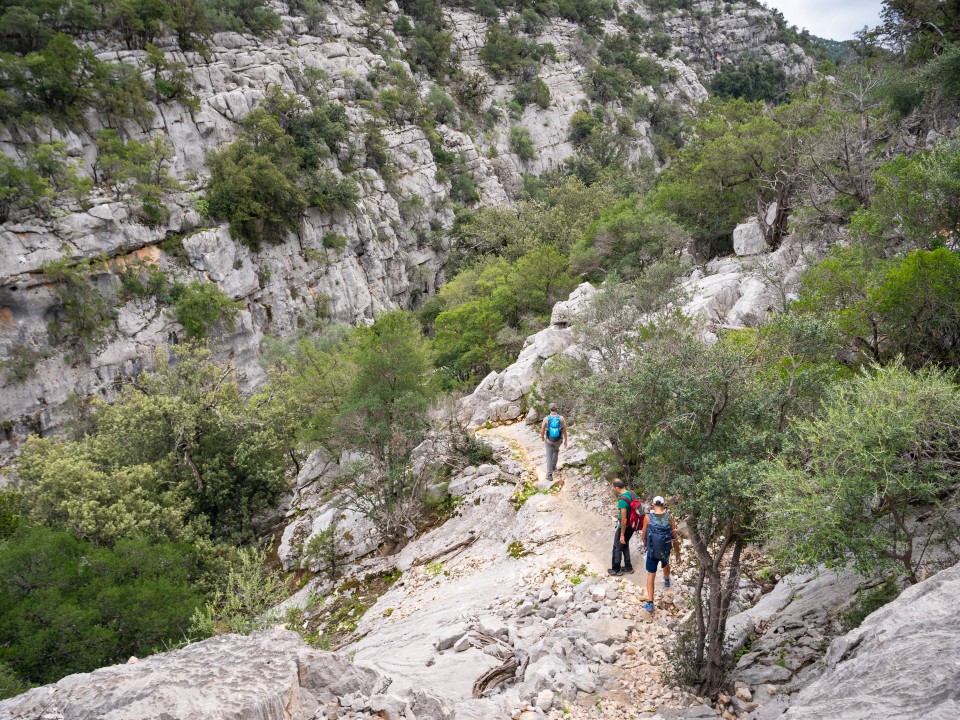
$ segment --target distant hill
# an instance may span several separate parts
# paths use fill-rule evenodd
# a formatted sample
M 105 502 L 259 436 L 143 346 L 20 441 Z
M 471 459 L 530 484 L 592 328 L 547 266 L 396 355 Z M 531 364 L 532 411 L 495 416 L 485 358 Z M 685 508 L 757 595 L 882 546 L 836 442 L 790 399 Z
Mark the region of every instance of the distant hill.
M 811 35 L 810 37 L 813 43 L 822 47 L 825 51 L 829 59 L 839 66 L 847 64 L 851 61 L 853 53 L 850 46 L 847 41 L 841 41 L 819 37 Z

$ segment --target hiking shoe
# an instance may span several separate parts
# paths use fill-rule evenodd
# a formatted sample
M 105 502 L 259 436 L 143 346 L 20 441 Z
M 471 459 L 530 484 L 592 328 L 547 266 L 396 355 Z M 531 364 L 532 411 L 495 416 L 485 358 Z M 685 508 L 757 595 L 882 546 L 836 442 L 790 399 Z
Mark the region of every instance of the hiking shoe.
M 633 574 L 634 572 L 634 568 L 630 567 L 631 568 L 625 568 L 622 570 L 622 574 Z
M 671 580 L 669 579 L 665 579 L 664 582 L 664 587 L 669 588 L 671 587 Z
M 642 606 L 644 610 L 649 611 L 647 612 L 653 613 L 654 611 L 654 606 L 652 602 L 647 602 Z
M 619 569 L 608 569 L 608 572 L 607 570 L 609 576 L 619 576 L 623 574 L 623 571 Z

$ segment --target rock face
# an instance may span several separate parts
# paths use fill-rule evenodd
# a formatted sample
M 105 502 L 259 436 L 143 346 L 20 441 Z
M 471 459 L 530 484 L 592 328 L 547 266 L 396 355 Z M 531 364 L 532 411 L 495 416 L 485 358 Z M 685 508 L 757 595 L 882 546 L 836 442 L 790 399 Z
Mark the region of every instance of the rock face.
M 473 393 L 461 401 L 461 418 L 472 427 L 477 427 L 489 421 L 495 422 L 517 418 L 528 411 L 527 398 L 545 362 L 571 348 L 576 340 L 575 332 L 570 326 L 587 307 L 597 291 L 590 283 L 584 283 L 572 292 L 568 300 L 556 304 L 552 313 L 550 326 L 528 337 L 516 361 L 501 373 L 491 372 L 478 386 Z
M 194 720 L 311 720 L 316 717 L 329 717 L 328 711 L 348 707 L 369 717 L 374 710 L 392 703 L 400 712 L 387 717 L 401 717 L 406 708 L 415 713 L 435 699 L 423 697 L 385 695 L 390 682 L 375 671 L 355 665 L 334 654 L 318 651 L 304 643 L 296 634 L 285 631 L 270 631 L 248 636 L 225 635 L 198 643 L 177 651 L 155 655 L 138 662 L 104 668 L 91 673 L 68 676 L 56 684 L 39 688 L 0 703 L 0 717 L 10 720 L 100 718 L 114 720 L 144 720 L 150 718 L 190 718 Z M 435 717 L 454 717 L 450 712 Z
M 872 720 L 879 717 L 903 719 L 952 720 L 960 716 L 960 620 L 956 605 L 960 591 L 960 564 L 908 589 L 894 601 L 868 616 L 859 628 L 833 642 L 826 656 L 826 672 L 794 698 L 783 720 L 811 720 L 828 717 L 838 720 Z

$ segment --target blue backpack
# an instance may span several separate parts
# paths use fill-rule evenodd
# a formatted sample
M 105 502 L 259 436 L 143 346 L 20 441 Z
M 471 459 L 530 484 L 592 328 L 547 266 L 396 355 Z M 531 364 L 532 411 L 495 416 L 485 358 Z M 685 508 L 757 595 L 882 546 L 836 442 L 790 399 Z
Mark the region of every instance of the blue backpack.
M 548 420 L 547 435 L 549 439 L 554 440 L 560 439 L 562 434 L 561 419 L 561 415 L 549 415 Z
M 646 540 L 647 548 L 654 560 L 669 560 L 670 552 L 672 548 L 673 536 L 669 512 L 658 515 L 654 513 L 649 513 Z

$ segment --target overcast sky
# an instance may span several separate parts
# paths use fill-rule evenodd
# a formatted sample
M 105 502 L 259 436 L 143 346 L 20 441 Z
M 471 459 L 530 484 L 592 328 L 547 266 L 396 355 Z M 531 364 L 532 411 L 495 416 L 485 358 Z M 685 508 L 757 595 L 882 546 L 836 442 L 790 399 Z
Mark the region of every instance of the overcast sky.
M 879 24 L 879 15 L 882 5 L 882 0 L 763 0 L 765 4 L 781 11 L 789 24 L 795 25 L 801 29 L 806 28 L 814 35 L 825 38 L 839 40 L 851 39 L 854 33 L 866 25 L 872 28 Z

